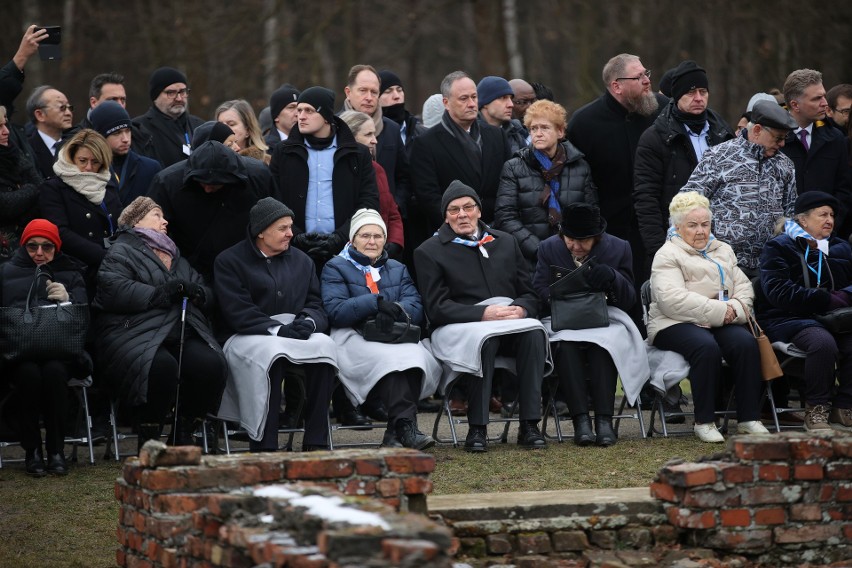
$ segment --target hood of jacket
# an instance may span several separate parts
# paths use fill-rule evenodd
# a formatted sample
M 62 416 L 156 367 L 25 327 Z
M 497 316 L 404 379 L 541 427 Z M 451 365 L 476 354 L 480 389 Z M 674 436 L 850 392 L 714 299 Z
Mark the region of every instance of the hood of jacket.
M 247 184 L 248 180 L 247 169 L 242 159 L 238 154 L 216 141 L 207 141 L 194 150 L 186 162 L 183 181 L 185 186 L 189 181 L 213 185 Z

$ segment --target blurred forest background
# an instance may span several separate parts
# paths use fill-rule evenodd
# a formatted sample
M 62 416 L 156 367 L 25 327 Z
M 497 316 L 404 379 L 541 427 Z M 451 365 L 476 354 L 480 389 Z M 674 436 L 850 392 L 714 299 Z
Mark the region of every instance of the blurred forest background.
M 43 63 L 35 56 L 27 66 L 25 90 L 16 101 L 15 123 L 26 120 L 22 111 L 27 95 L 37 84 L 48 83 L 63 91 L 76 106 L 74 121 L 79 121 L 87 108 L 89 79 L 100 72 L 115 71 L 125 75 L 130 116 L 142 115 L 150 104 L 146 80 L 153 69 L 167 64 L 185 71 L 192 89 L 191 112 L 207 120 L 219 102 L 234 98 L 247 98 L 259 112 L 273 90 L 286 81 L 302 89 L 319 83 L 336 91 L 341 106 L 348 68 L 357 62 L 395 71 L 405 84 L 407 108 L 418 115 L 424 100 L 437 91 L 443 75 L 460 68 L 477 80 L 487 74 L 545 83 L 570 112 L 602 93 L 601 68 L 608 58 L 620 52 L 636 53 L 653 73 L 654 89 L 663 72 L 684 59 L 694 59 L 707 70 L 710 83 L 710 105 L 734 124 L 753 93 L 781 86 L 790 70 L 807 67 L 823 71 L 826 89 L 840 82 L 852 82 L 852 59 L 849 54 L 852 5 L 795 1 L 716 0 L 639 2 L 635 0 L 331 0 L 180 0 L 2 0 L 0 27 L 3 63 L 12 57 L 28 24 L 62 25 L 63 60 Z

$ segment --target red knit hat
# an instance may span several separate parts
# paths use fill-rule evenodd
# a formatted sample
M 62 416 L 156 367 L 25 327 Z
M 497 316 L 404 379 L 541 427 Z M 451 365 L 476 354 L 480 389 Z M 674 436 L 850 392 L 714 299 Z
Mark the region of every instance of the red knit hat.
M 58 227 L 51 222 L 45 219 L 33 219 L 25 228 L 21 237 L 20 245 L 25 245 L 28 240 L 33 237 L 42 237 L 50 240 L 56 247 L 56 253 L 60 252 L 62 242 L 59 235 Z

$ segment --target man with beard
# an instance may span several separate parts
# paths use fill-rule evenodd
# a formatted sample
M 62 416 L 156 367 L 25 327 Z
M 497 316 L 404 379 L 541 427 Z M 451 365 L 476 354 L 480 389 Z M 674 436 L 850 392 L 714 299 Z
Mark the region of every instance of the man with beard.
M 153 104 L 145 114 L 132 120 L 151 138 L 156 158 L 164 168 L 185 159 L 190 155 L 193 132 L 204 121 L 188 113 L 189 90 L 186 76 L 176 69 L 169 67 L 161 67 L 153 72 L 149 79 L 149 93 Z
M 641 135 L 635 155 L 634 174 L 634 205 L 641 235 L 646 251 L 649 264 L 657 250 L 664 244 L 669 223 L 668 218 L 669 202 L 686 182 L 705 151 L 709 148 L 734 137 L 734 133 L 720 115 L 708 108 L 709 94 L 709 84 L 705 70 L 692 61 L 686 60 L 671 71 L 671 100 L 663 109 L 652 126 Z
M 646 256 L 633 208 L 633 160 L 640 136 L 655 121 L 661 106 L 667 103 L 667 97 L 651 91 L 650 71 L 643 66 L 638 56 L 624 53 L 611 58 L 604 67 L 602 75 L 606 91 L 602 96 L 577 110 L 568 124 L 567 137 L 584 155 L 591 168 L 593 180 L 599 192 L 601 216 L 608 220 L 608 232 L 631 243 L 637 289 L 647 279 Z

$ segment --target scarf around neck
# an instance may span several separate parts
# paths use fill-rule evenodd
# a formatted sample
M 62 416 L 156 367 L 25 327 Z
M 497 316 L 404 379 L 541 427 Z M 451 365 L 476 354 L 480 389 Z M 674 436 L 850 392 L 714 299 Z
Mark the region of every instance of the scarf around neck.
M 177 247 L 173 240 L 165 233 L 153 229 L 136 227 L 132 229 L 142 241 L 153 250 L 163 252 L 172 258 L 176 257 L 178 253 Z
M 828 256 L 829 252 L 829 239 L 816 239 L 808 233 L 795 221 L 791 219 L 786 219 L 784 226 L 784 231 L 789 237 L 795 241 L 800 238 L 805 240 L 808 244 L 809 248 L 817 248 L 821 254 Z
M 460 142 L 463 148 L 465 153 L 476 171 L 479 172 L 481 168 L 481 134 L 478 119 L 473 121 L 469 133 L 460 126 L 450 117 L 449 112 L 445 110 L 441 119 L 441 123 L 445 130 Z
M 539 204 L 547 209 L 549 213 L 548 220 L 552 228 L 556 227 L 561 221 L 561 206 L 559 202 L 559 194 L 561 185 L 560 178 L 562 171 L 565 166 L 567 157 L 564 148 L 561 144 L 557 144 L 557 152 L 552 160 L 542 152 L 536 149 L 532 152 L 538 163 L 541 174 L 544 179 L 546 186 L 541 192 L 539 196 Z
M 378 267 L 370 264 L 361 264 L 360 259 L 368 260 L 367 257 L 361 254 L 356 249 L 354 252 L 359 258 L 356 260 L 350 251 L 352 247 L 352 242 L 346 244 L 344 248 L 339 255 L 348 261 L 359 270 L 361 271 L 365 278 L 366 285 L 372 294 L 379 294 L 378 282 L 381 278 L 380 269 L 384 264 L 381 257 L 376 261 L 382 263 Z
M 304 140 L 309 144 L 312 149 L 319 150 L 323 150 L 331 146 L 335 138 L 337 131 L 335 124 L 331 123 L 331 132 L 330 137 L 322 138 L 309 134 L 304 134 Z
M 376 131 L 374 136 L 378 137 L 381 133 L 383 129 L 383 112 L 382 108 L 379 103 L 376 110 L 370 118 L 373 120 Z M 352 106 L 348 98 L 344 100 L 344 110 L 356 110 Z
M 82 172 L 76 166 L 65 161 L 64 153 L 60 153 L 59 157 L 53 165 L 53 170 L 62 181 L 68 185 L 75 191 L 83 196 L 90 202 L 96 205 L 100 205 L 103 201 L 107 183 L 111 177 L 111 173 L 107 167 L 100 172 Z
M 691 130 L 696 133 L 700 133 L 703 129 L 707 121 L 707 113 L 706 109 L 700 114 L 696 115 L 682 112 L 676 105 L 673 105 L 672 112 L 675 120 L 687 126 Z

